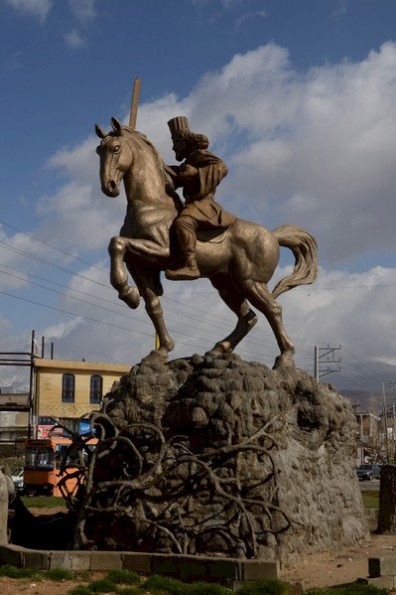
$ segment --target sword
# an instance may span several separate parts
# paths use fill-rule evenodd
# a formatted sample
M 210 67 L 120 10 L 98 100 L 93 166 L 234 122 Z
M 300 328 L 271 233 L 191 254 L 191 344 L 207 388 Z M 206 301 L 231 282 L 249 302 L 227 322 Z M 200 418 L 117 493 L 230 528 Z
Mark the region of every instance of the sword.
M 141 85 L 141 81 L 140 77 L 136 77 L 134 83 L 132 95 L 130 112 L 129 123 L 129 128 L 135 129 L 136 127 L 137 115 L 139 99 L 140 89 Z
M 141 83 L 140 77 L 136 77 L 134 83 L 132 95 L 130 112 L 129 123 L 129 128 L 135 129 L 136 127 L 137 115 L 139 99 Z M 160 347 L 160 341 L 157 333 L 155 336 L 155 348 L 157 351 Z

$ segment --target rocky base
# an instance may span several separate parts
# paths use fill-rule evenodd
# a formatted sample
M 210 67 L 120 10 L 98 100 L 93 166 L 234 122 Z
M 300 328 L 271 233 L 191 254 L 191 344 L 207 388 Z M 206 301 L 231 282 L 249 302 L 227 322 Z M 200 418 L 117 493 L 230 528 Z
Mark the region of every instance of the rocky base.
M 296 369 L 271 370 L 259 363 L 246 363 L 234 354 L 220 357 L 198 356 L 168 362 L 143 362 L 133 368 L 105 398 L 102 411 L 92 419 L 101 429 L 101 440 L 90 464 L 74 545 L 76 549 L 122 550 L 206 555 L 220 557 L 279 559 L 285 565 L 292 565 L 306 554 L 348 547 L 367 536 L 367 527 L 354 467 L 356 430 L 355 420 L 350 404 L 330 386 L 317 383 L 303 371 Z

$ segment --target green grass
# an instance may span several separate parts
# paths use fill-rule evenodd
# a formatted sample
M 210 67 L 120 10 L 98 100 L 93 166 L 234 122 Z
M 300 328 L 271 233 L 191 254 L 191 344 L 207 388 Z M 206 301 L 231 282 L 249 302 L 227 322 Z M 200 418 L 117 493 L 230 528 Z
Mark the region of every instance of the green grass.
M 306 591 L 306 595 L 389 595 L 389 590 L 385 588 L 380 588 L 360 582 L 356 582 L 349 585 L 345 585 L 332 587 L 324 589 L 315 589 Z
M 90 582 L 88 586 L 92 593 L 117 593 L 117 586 L 115 582 L 106 577 L 95 580 Z
M 228 595 L 233 592 L 226 588 L 216 584 L 204 583 L 185 583 L 179 580 L 169 577 L 156 575 L 152 575 L 140 587 L 142 594 L 148 591 L 160 595 Z
M 17 579 L 30 578 L 36 577 L 40 575 L 40 571 L 34 569 L 28 568 L 18 568 L 14 566 L 9 565 L 0 566 L 0 576 Z
M 87 584 L 76 587 L 69 591 L 67 595 L 92 595 L 101 593 L 105 593 L 117 595 L 143 595 L 148 592 L 158 595 L 230 595 L 232 591 L 217 584 L 201 583 L 188 584 L 174 578 L 154 575 L 146 579 L 131 571 L 123 570 L 113 570 L 101 579 L 92 581 Z M 278 593 L 268 591 L 268 595 L 278 595 Z
M 74 572 L 68 570 L 57 568 L 45 571 L 28 568 L 20 568 L 10 565 L 0 565 L 0 577 L 5 577 L 19 579 L 32 578 L 39 579 L 43 579 L 55 581 L 72 580 L 82 577 L 82 573 L 77 574 Z
M 27 508 L 35 507 L 36 508 L 44 508 L 65 507 L 66 508 L 65 499 L 52 496 L 33 496 L 31 497 L 25 496 L 21 498 L 23 502 Z
M 78 585 L 78 586 L 72 589 L 68 592 L 68 595 L 92 595 L 92 591 L 87 586 L 83 585 Z
M 286 584 L 279 580 L 273 579 L 275 580 L 263 580 L 252 583 L 245 586 L 237 592 L 241 595 L 283 595 L 287 593 L 288 589 Z
M 379 491 L 372 490 L 364 491 L 361 492 L 363 504 L 365 508 L 366 508 L 373 509 L 371 508 L 378 509 L 379 507 Z
M 141 577 L 135 572 L 123 569 L 116 569 L 111 571 L 107 574 L 107 578 L 117 584 L 134 585 L 138 585 L 141 581 Z
M 129 586 L 125 587 L 118 587 L 117 591 L 117 595 L 142 595 L 143 591 L 138 587 L 134 587 Z
M 59 568 L 55 568 L 49 570 L 45 572 L 45 578 L 54 581 L 72 580 L 74 579 L 76 575 L 71 571 L 64 569 Z
M 186 583 L 170 577 L 153 575 L 146 579 L 126 570 L 109 572 L 103 579 L 92 581 L 87 585 L 79 587 L 69 591 L 68 595 L 92 595 L 96 593 L 105 593 L 117 595 L 143 595 L 148 592 L 158 595 L 231 595 L 232 591 L 220 585 L 211 583 Z M 363 583 L 357 582 L 352 584 L 320 589 L 312 589 L 306 592 L 306 595 L 389 595 L 389 589 L 382 589 Z M 239 595 L 288 595 L 290 588 L 288 584 L 280 580 L 262 580 L 245 585 L 238 591 Z M 130 586 L 135 581 L 140 581 L 140 586 Z M 129 585 L 126 587 L 118 585 Z
M 92 595 L 104 593 L 115 595 L 143 595 L 149 592 L 155 595 L 231 595 L 232 590 L 217 584 L 199 582 L 189 584 L 170 577 L 153 575 L 146 579 L 131 571 L 125 570 L 115 570 L 108 572 L 102 579 L 90 580 L 91 576 L 85 572 L 78 573 L 60 569 L 54 569 L 47 571 L 42 571 L 26 568 L 18 568 L 8 565 L 0 566 L 0 576 L 19 579 L 50 580 L 57 581 L 78 580 L 88 583 L 79 585 L 68 591 L 68 595 Z M 321 589 L 309 589 L 305 595 L 389 595 L 389 590 L 377 587 L 360 582 Z M 239 595 L 289 595 L 289 585 L 279 580 L 264 580 L 245 585 L 238 591 Z
M 231 591 L 222 586 L 217 584 L 212 584 L 201 582 L 192 584 L 193 590 L 190 592 L 196 595 L 222 595 L 229 594 Z
M 192 585 L 188 585 L 176 579 L 170 577 L 166 577 L 157 575 L 152 575 L 143 583 L 142 588 L 143 592 L 148 590 L 157 593 L 163 593 L 167 595 L 188 595 L 187 587 L 192 587 Z M 193 593 L 192 589 L 190 592 Z

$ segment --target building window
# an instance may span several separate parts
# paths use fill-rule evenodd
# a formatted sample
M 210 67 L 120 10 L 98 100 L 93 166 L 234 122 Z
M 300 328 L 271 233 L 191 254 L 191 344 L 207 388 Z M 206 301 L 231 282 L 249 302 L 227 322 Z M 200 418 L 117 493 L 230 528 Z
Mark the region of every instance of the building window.
M 62 403 L 74 403 L 75 397 L 75 376 L 72 374 L 64 374 L 62 380 Z
M 97 404 L 101 402 L 102 398 L 102 393 L 103 383 L 101 375 L 92 375 L 90 381 L 90 404 Z

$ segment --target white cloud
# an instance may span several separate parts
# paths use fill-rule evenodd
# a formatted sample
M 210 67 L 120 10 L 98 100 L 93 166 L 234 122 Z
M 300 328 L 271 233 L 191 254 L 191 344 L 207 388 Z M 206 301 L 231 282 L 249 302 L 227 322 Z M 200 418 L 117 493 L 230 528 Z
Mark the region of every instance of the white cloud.
M 235 24 L 235 28 L 237 29 L 241 29 L 244 24 L 248 21 L 252 19 L 265 18 L 267 13 L 263 10 L 258 10 L 260 11 L 255 11 L 247 13 L 245 13 L 240 17 L 237 20 Z
M 179 109 L 189 116 L 192 127 L 208 133 L 214 146 L 221 148 L 231 171 L 218 192 L 219 200 L 226 195 L 228 207 L 239 212 L 243 204 L 244 216 L 255 217 L 271 226 L 287 221 L 306 226 L 320 236 L 322 257 L 330 264 L 343 264 L 358 258 L 362 250 L 396 250 L 396 237 L 394 231 L 396 171 L 394 167 L 393 148 L 396 131 L 396 44 L 389 42 L 360 62 L 315 68 L 304 74 L 298 74 L 292 68 L 286 51 L 272 44 L 233 58 L 221 71 L 209 73 L 201 79 L 188 97 L 179 102 Z M 145 106 L 145 114 L 156 110 L 154 105 Z M 376 233 L 373 224 L 373 216 L 381 233 Z
M 22 233 L 16 233 L 12 236 L 7 237 L 5 234 L 1 233 L 0 280 L 0 287 L 3 291 L 12 288 L 20 288 L 26 286 L 29 273 L 35 272 L 38 267 L 42 265 L 43 260 L 47 255 L 48 248 L 45 244 L 36 242 L 33 238 L 26 234 Z M 29 268 L 29 272 L 24 271 L 26 263 L 27 257 L 30 261 Z
M 126 209 L 126 199 L 122 191 L 118 199 L 110 199 L 101 192 L 99 180 L 99 159 L 96 154 L 95 149 L 99 141 L 96 137 L 91 136 L 73 147 L 63 147 L 51 158 L 47 162 L 47 167 L 52 170 L 58 170 L 71 181 L 58 188 L 60 189 L 52 195 L 46 195 L 41 197 L 37 204 L 37 213 L 42 219 L 40 231 L 40 237 L 44 236 L 49 238 L 50 243 L 63 246 L 65 250 L 77 254 L 84 250 L 101 250 L 106 253 L 109 239 L 119 231 Z
M 74 179 L 79 182 L 90 183 L 97 180 L 99 168 L 98 162 L 98 158 L 95 152 L 95 149 L 99 142 L 98 138 L 92 135 L 74 146 L 70 147 L 65 146 L 60 148 L 52 157 L 47 160 L 46 166 L 51 169 L 59 169 L 71 179 Z
M 6 0 L 7 4 L 13 7 L 18 13 L 30 16 L 37 17 L 40 22 L 44 22 L 53 4 L 52 0 Z
M 292 290 L 281 297 L 286 329 L 296 343 L 298 364 L 312 368 L 314 344 L 341 344 L 364 360 L 396 361 L 394 308 L 396 297 L 396 269 L 376 261 L 376 253 L 396 251 L 394 188 L 396 184 L 393 147 L 396 134 L 396 44 L 387 43 L 360 62 L 329 65 L 298 74 L 292 67 L 287 50 L 272 44 L 235 57 L 219 71 L 207 73 L 185 98 L 170 93 L 140 106 L 137 128 L 148 135 L 158 147 L 168 163 L 174 163 L 167 121 L 175 115 L 187 115 L 193 130 L 209 134 L 214 151 L 224 157 L 231 171 L 218 190 L 218 199 L 228 209 L 271 228 L 283 223 L 301 224 L 318 237 L 321 272 L 317 285 Z M 41 222 L 38 235 L 74 254 L 86 250 L 96 254 L 101 270 L 95 268 L 79 271 L 88 278 L 75 277 L 69 282 L 70 294 L 63 298 L 64 309 L 81 317 L 85 323 L 61 327 L 58 340 L 60 356 L 134 363 L 154 347 L 154 331 L 142 303 L 135 312 L 119 301 L 108 281 L 106 248 L 110 237 L 117 234 L 127 208 L 124 195 L 112 201 L 100 194 L 97 157 L 94 151 L 97 140 L 91 136 L 74 147 L 63 147 L 47 162 L 50 169 L 58 169 L 69 180 L 50 196 L 43 196 L 37 205 Z M 169 329 L 177 343 L 172 358 L 208 350 L 234 327 L 235 317 L 225 309 L 208 282 L 184 284 L 166 282 L 163 304 Z M 277 352 L 275 339 L 262 315 L 259 323 L 237 351 L 245 358 L 272 364 Z M 96 305 L 81 303 L 77 306 L 71 290 L 84 291 Z M 348 271 L 362 252 L 370 253 L 371 261 L 360 260 L 360 273 Z M 292 253 L 288 255 L 276 275 L 284 275 Z
M 394 338 L 396 331 L 393 303 L 396 298 L 396 269 L 377 266 L 362 273 L 351 274 L 345 271 L 326 271 L 322 269 L 317 283 L 313 286 L 292 291 L 282 297 L 287 327 L 302 352 L 299 356 L 302 360 L 306 345 L 312 354 L 307 356 L 313 358 L 312 345 L 341 345 L 358 357 L 360 361 L 388 361 L 396 359 L 396 352 Z
M 96 250 L 101 249 L 105 251 L 110 237 L 117 234 L 122 222 L 123 215 L 126 209 L 126 204 L 121 196 L 113 201 L 101 194 L 99 187 L 95 193 L 92 186 L 79 184 L 74 181 L 64 186 L 54 195 L 42 197 L 37 206 L 37 215 L 45 215 L 38 236 L 47 237 L 50 244 L 63 246 L 63 249 L 77 256 L 84 250 Z
M 92 19 L 96 16 L 96 10 L 95 8 L 96 0 L 69 0 L 70 9 L 78 20 L 82 22 L 85 22 Z
M 68 46 L 73 49 L 77 49 L 84 46 L 86 42 L 84 38 L 79 34 L 79 32 L 74 29 L 72 30 L 66 34 L 64 36 L 65 41 Z
M 51 325 L 43 329 L 43 336 L 49 341 L 60 340 L 66 337 L 80 325 L 83 324 L 83 318 L 78 317 L 68 322 L 63 322 L 56 325 Z
M 338 5 L 331 14 L 331 18 L 339 18 L 344 16 L 347 12 L 349 8 L 349 0 L 338 0 Z

